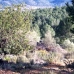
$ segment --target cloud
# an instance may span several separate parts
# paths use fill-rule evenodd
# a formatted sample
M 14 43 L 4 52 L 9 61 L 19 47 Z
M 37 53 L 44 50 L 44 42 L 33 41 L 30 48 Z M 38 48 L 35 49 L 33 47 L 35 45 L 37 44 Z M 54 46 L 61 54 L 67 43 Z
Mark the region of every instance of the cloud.
M 33 5 L 37 5 L 37 3 L 33 0 L 24 0 L 26 4 Z
M 50 3 L 55 0 L 24 0 L 27 5 L 31 5 L 27 7 L 33 6 L 31 7 L 33 8 L 48 8 L 53 7 L 53 3 Z
M 64 3 L 71 1 L 69 0 L 24 0 L 27 4 L 35 6 L 56 6 L 57 5 L 58 6 L 66 4 Z
M 47 0 L 38 0 L 37 5 L 48 6 L 52 4 Z
M 12 4 L 8 1 L 4 1 L 4 3 L 8 4 L 6 5 L 10 5 Z
M 45 7 L 43 6 L 51 7 L 55 6 L 58 5 L 56 6 L 65 5 L 66 2 L 70 2 L 72 0 L 0 0 L 0 4 L 4 5 L 4 7 L 7 3 L 7 5 L 20 3 L 26 3 L 28 5 L 34 6 L 38 6 Z
M 53 3 L 50 3 L 54 0 L 24 0 L 26 4 L 39 7 L 44 7 L 48 6 L 49 7 L 53 7 Z

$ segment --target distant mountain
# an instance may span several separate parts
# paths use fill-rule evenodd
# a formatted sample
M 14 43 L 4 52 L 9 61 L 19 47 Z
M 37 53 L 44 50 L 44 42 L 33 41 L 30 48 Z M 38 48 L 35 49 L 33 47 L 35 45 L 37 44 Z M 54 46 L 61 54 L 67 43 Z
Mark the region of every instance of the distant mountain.
M 57 5 L 61 6 L 59 5 L 63 5 L 67 2 L 70 2 L 72 0 L 0 0 L 0 5 L 4 6 L 3 7 L 7 6 L 11 6 L 13 4 L 19 4 L 24 3 L 31 6 L 48 6 L 52 7 L 56 5 L 59 6 Z

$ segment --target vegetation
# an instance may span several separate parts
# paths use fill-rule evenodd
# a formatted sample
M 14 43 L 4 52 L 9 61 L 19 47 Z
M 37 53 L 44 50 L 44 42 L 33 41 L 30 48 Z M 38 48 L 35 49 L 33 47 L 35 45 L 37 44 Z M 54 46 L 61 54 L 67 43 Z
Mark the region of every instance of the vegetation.
M 71 37 L 72 35 L 70 31 L 72 27 L 71 23 L 70 22 L 69 18 L 64 18 L 66 19 L 61 20 L 59 24 L 56 28 L 56 37 L 59 37 L 60 39 L 60 43 L 61 43 L 66 39 Z
M 67 5 L 67 9 L 66 9 L 69 15 L 70 22 L 72 25 L 71 32 L 74 33 L 74 0 L 70 1 L 72 2 L 71 6 L 68 2 L 66 5 Z
M 26 50 L 30 48 L 30 45 L 29 47 L 28 42 L 25 37 L 26 31 L 27 33 L 30 29 L 30 12 L 28 11 L 25 12 L 21 11 L 20 5 L 13 5 L 15 6 L 5 8 L 4 10 L 0 11 L 0 52 L 3 53 L 3 52 L 6 53 L 16 54 L 24 50 Z
M 43 9 L 29 10 L 25 9 L 24 11 L 20 8 L 22 8 L 22 5 L 14 5 L 10 7 L 7 7 L 0 11 L 0 53 L 9 54 L 3 56 L 3 60 L 5 60 L 9 62 L 20 63 L 20 65 L 18 67 L 22 65 L 23 68 L 24 63 L 29 63 L 30 67 L 33 67 L 34 69 L 34 66 L 41 67 L 45 65 L 43 64 L 49 63 L 53 63 L 57 64 L 62 65 L 64 64 L 63 59 L 68 59 L 64 57 L 68 52 L 68 54 L 74 52 L 74 0 L 72 0 L 72 4 L 71 5 L 67 3 L 67 6 L 61 7 L 49 8 Z M 43 72 L 43 74 L 48 73 L 54 74 L 54 71 L 50 72 L 46 71 L 48 72 Z M 73 55 L 68 55 L 71 57 L 73 57 Z M 60 46 L 62 43 L 62 47 Z M 13 55 L 16 54 L 18 55 Z M 26 68 L 26 65 L 25 66 Z
M 66 66 L 68 68 L 74 68 L 74 0 L 72 0 L 72 4 L 71 5 L 67 3 L 66 6 L 62 7 L 49 8 L 43 9 L 29 10 L 25 9 L 22 10 L 23 5 L 14 5 L 10 7 L 7 7 L 1 10 L 0 11 L 0 69 L 4 69 L 6 70 L 8 69 L 14 71 L 14 69 L 19 71 L 23 69 L 38 69 L 38 70 L 43 69 L 43 71 L 41 70 L 42 72 L 38 71 L 42 74 L 59 74 L 63 72 L 66 73 L 67 73 L 70 71 L 67 72 L 66 67 L 63 71 L 64 66 Z M 25 74 L 27 72 L 24 70 Z M 58 72 L 55 72 L 56 71 Z M 73 72 L 74 74 L 74 71 Z
M 74 24 L 74 0 L 71 0 L 71 6 L 68 2 L 66 5 L 67 5 L 67 9 L 66 9 L 71 19 L 71 22 L 72 20 Z
M 0 29 L 1 27 L 0 32 L 0 50 L 1 48 L 0 52 L 3 53 L 1 52 L 10 53 L 14 53 L 16 54 L 24 50 L 28 50 L 32 48 L 31 46 L 34 46 L 32 45 L 36 46 L 36 43 L 40 41 L 41 38 L 47 45 L 48 45 L 55 42 L 55 35 L 57 39 L 57 36 L 60 40 L 61 41 L 63 39 L 68 37 L 69 36 L 69 32 L 71 27 L 69 22 L 68 19 L 65 19 L 69 16 L 68 15 L 66 11 L 66 6 L 64 7 L 57 7 L 53 8 L 41 9 L 34 10 L 30 11 L 32 10 L 28 10 L 24 9 L 26 10 L 24 11 L 21 10 L 21 5 L 13 5 L 15 6 L 5 8 L 4 10 L 0 11 Z M 57 40 L 56 42 L 58 42 Z
M 56 28 L 59 24 L 60 20 L 62 20 L 68 16 L 66 11 L 66 7 L 57 7 L 53 8 L 41 9 L 38 9 L 34 11 L 33 12 L 32 28 L 35 29 L 36 29 L 36 30 L 41 36 L 41 38 L 45 37 L 45 33 L 49 30 L 51 31 L 52 35 L 55 35 L 54 32 Z M 53 29 L 54 29 L 54 30 L 53 31 Z

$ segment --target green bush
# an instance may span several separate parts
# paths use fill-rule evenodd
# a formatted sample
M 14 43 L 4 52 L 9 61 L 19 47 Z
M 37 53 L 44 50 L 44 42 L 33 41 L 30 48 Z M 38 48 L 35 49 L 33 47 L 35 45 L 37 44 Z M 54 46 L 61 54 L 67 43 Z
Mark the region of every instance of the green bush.
M 14 6 L 3 9 L 5 10 L 0 11 L 0 49 L 1 53 L 9 53 L 16 54 L 24 50 L 27 50 L 31 48 L 28 44 L 28 42 L 25 37 L 25 35 L 30 29 L 30 21 L 31 17 L 30 16 L 30 12 L 26 10 L 24 11 L 25 12 L 21 11 L 21 5 L 14 5 Z
M 49 63 L 59 64 L 60 65 L 64 65 L 63 58 L 63 54 L 56 52 L 49 52 L 49 60 L 48 58 Z
M 70 53 L 74 52 L 74 44 L 71 40 L 70 42 L 70 39 L 68 39 L 64 40 L 64 42 L 62 44 L 63 47 Z

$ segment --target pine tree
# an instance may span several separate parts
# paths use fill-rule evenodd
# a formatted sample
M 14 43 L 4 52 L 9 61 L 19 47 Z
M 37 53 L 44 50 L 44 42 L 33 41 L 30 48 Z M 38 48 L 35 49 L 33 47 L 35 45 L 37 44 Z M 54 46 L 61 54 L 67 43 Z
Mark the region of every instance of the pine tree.
M 67 9 L 66 9 L 69 15 L 70 22 L 72 25 L 72 27 L 70 31 L 73 33 L 74 33 L 74 0 L 72 0 L 71 2 L 71 6 L 68 2 L 66 5 L 67 5 Z
M 71 1 L 71 6 L 68 2 L 66 5 L 67 5 L 67 9 L 66 9 L 73 23 L 74 23 L 74 0 Z
M 20 5 L 13 5 L 15 6 L 5 8 L 4 10 L 0 11 L 0 51 L 1 49 L 4 54 L 4 51 L 8 53 L 12 53 L 16 54 L 24 50 L 25 48 L 25 50 L 28 49 L 28 43 L 27 45 L 28 41 L 26 41 L 25 36 L 26 32 L 30 30 L 30 15 L 29 11 L 25 10 L 24 12 L 20 10 L 22 9 L 21 8 Z

